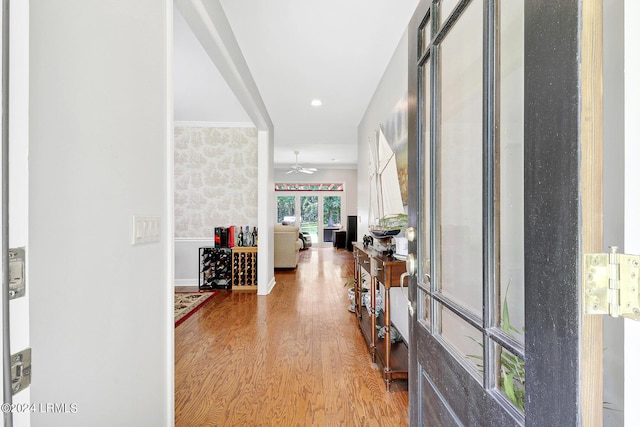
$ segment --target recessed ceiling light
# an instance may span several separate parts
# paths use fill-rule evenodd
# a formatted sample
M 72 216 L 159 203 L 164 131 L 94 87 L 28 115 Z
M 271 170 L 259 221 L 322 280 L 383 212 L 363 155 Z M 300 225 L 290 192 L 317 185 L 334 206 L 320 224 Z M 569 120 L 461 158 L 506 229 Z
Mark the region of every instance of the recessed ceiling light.
M 318 99 L 315 99 L 311 101 L 311 106 L 318 107 L 322 105 L 322 101 Z

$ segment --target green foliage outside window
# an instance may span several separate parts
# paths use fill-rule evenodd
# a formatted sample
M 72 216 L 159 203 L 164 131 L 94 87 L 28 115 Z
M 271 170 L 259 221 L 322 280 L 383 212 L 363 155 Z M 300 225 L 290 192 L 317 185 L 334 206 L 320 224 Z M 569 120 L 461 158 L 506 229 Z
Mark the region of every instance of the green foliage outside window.
M 277 222 L 282 223 L 284 216 L 295 216 L 295 196 L 277 196 Z
M 340 223 L 341 219 L 341 196 L 327 196 L 322 199 L 323 201 L 324 225 L 335 224 Z

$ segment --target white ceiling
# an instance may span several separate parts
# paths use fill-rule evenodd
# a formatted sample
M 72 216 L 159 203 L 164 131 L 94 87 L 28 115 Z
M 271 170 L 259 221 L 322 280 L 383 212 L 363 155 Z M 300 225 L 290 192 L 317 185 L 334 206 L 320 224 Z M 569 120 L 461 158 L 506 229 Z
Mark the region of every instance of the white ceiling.
M 277 168 L 295 163 L 294 150 L 300 151 L 298 162 L 309 167 L 355 167 L 357 160 L 357 127 L 419 0 L 260 0 L 220 0 L 274 125 L 275 142 L 274 161 Z M 248 117 L 176 9 L 174 22 L 175 44 L 175 121 L 248 122 Z M 322 107 L 311 107 L 310 102 L 317 98 L 323 101 Z

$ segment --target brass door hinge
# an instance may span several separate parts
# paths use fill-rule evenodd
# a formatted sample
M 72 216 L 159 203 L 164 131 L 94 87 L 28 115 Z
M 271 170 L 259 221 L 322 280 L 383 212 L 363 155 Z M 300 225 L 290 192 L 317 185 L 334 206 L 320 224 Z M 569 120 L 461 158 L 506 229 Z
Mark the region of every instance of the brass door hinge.
M 617 247 L 611 247 L 611 253 L 605 253 L 585 254 L 583 260 L 583 288 L 584 314 L 608 314 L 614 317 L 623 317 L 640 320 L 640 256 L 617 253 Z

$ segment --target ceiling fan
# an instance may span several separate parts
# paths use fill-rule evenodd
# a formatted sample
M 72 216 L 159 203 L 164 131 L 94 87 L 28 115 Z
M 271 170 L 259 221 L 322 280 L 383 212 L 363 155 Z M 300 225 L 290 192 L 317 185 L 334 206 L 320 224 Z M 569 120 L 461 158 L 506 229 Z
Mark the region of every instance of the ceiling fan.
M 294 153 L 296 157 L 296 161 L 295 165 L 291 165 L 291 169 L 290 170 L 286 172 L 286 174 L 295 173 L 301 173 L 312 174 L 318 170 L 315 168 L 307 168 L 303 167 L 298 164 L 298 157 L 299 151 L 294 151 Z

